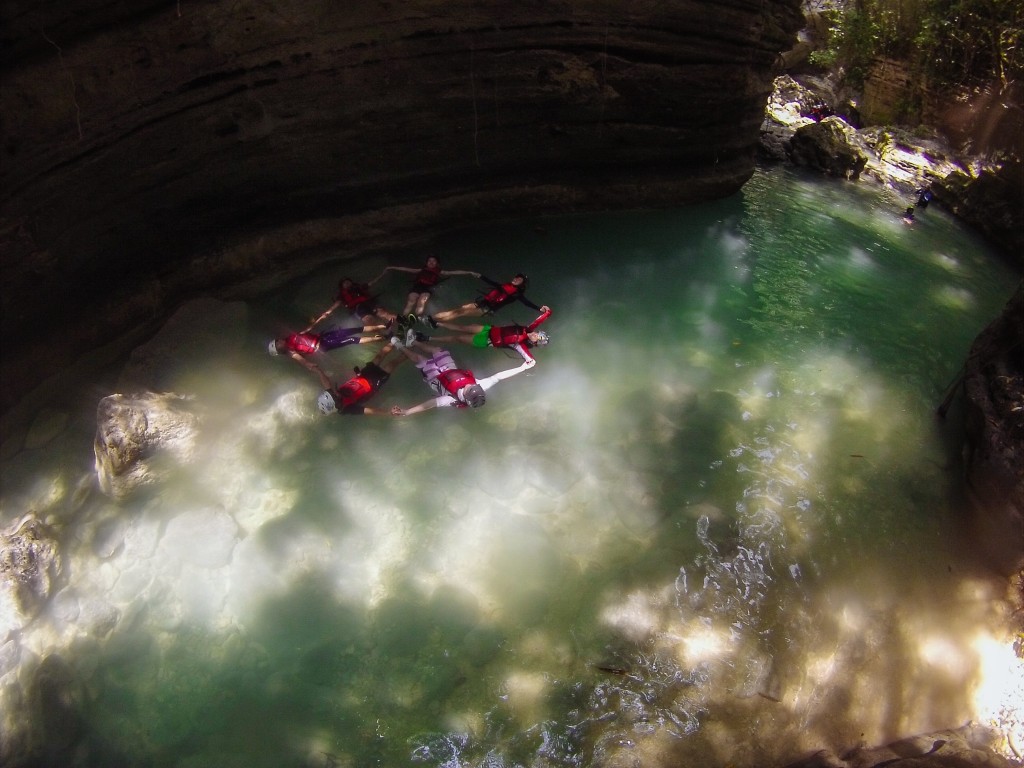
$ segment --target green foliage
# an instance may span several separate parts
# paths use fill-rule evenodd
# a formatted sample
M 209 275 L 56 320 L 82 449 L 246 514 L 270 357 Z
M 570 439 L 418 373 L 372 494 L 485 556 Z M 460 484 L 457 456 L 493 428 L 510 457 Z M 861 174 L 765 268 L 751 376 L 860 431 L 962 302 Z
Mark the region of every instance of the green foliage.
M 936 84 L 965 85 L 994 80 L 1005 85 L 1024 76 L 1024 4 L 1019 0 L 848 0 L 843 4 L 824 13 L 829 27 L 829 38 L 826 47 L 812 55 L 812 62 L 824 67 L 843 66 L 852 85 L 861 86 L 875 58 L 882 56 L 908 61 L 916 71 Z

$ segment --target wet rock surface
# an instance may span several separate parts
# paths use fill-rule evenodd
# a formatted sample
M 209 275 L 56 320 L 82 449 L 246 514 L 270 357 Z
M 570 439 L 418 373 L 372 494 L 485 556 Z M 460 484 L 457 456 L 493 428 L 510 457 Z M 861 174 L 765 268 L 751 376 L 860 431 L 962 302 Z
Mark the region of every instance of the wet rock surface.
M 97 412 L 97 431 L 94 447 L 97 478 L 101 491 L 117 500 L 125 499 L 140 487 L 154 483 L 161 476 L 161 467 L 153 460 L 165 457 L 178 461 L 188 461 L 194 447 L 199 417 L 187 409 L 187 400 L 179 395 L 146 392 L 131 396 L 118 394 L 105 397 L 100 401 Z
M 0 532 L 0 626 L 8 630 L 20 628 L 36 616 L 56 589 L 63 574 L 63 562 L 58 541 L 55 532 L 35 517 L 30 514 L 4 532 Z M 0 636 L 0 642 L 7 640 Z
M 965 365 L 964 388 L 966 399 L 966 429 L 965 466 L 968 487 L 976 503 L 978 534 L 1001 569 L 1008 573 L 1021 567 L 1024 556 L 1024 286 L 1020 286 L 1004 310 L 976 339 Z

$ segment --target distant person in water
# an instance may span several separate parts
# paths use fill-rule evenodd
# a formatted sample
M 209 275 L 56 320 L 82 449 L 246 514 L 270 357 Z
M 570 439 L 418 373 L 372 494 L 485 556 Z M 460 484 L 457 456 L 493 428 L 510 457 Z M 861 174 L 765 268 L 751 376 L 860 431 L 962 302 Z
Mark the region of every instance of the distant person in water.
M 394 350 L 394 345 L 386 344 L 371 361 L 361 368 L 355 368 L 356 376 L 335 387 L 325 373 L 320 372 L 320 379 L 324 390 L 317 399 L 318 410 L 325 415 L 335 413 L 343 415 L 391 415 L 393 410 L 373 407 L 364 404 L 373 397 L 388 380 L 395 368 L 407 359 L 403 353 L 388 357 Z
M 545 332 L 535 330 L 551 316 L 551 309 L 543 305 L 540 309 L 541 314 L 532 322 L 525 327 L 518 324 L 499 326 L 476 324 L 461 325 L 447 322 L 437 322 L 438 326 L 458 332 L 454 335 L 422 337 L 419 338 L 436 342 L 453 342 L 471 345 L 480 348 L 490 347 L 511 349 L 528 361 L 534 359 L 528 350 L 536 346 L 546 346 L 549 342 L 549 337 Z
M 518 301 L 539 312 L 541 308 L 526 298 L 525 293 L 530 279 L 524 273 L 518 273 L 509 282 L 501 283 L 481 275 L 480 279 L 494 287 L 490 291 L 476 300 L 452 309 L 436 313 L 426 318 L 427 322 L 433 327 L 437 327 L 439 323 L 448 321 L 465 316 L 478 317 L 492 313 L 514 301 Z
M 929 187 L 925 187 L 918 190 L 917 208 L 926 209 L 931 200 L 933 195 Z
M 914 210 L 913 206 L 906 208 L 906 209 L 902 217 L 903 222 L 908 225 L 913 224 L 915 217 Z
M 347 328 L 335 327 L 320 333 L 306 331 L 292 334 L 270 341 L 268 349 L 271 356 L 288 356 L 318 376 L 323 374 L 322 368 L 308 358 L 318 352 L 325 352 L 351 345 L 369 343 L 383 340 L 385 338 L 378 332 L 386 330 L 386 326 L 382 324 Z M 371 335 L 361 335 L 368 332 Z
M 381 278 L 379 276 L 368 283 L 357 283 L 350 278 L 346 277 L 339 281 L 337 294 L 333 304 L 311 322 L 303 332 L 309 331 L 339 308 L 344 307 L 354 316 L 360 319 L 364 326 L 371 325 L 375 322 L 396 323 L 396 315 L 378 304 L 375 295 L 371 293 L 371 285 Z
M 475 408 L 483 406 L 486 401 L 485 392 L 499 382 L 525 371 L 537 364 L 533 359 L 527 360 L 516 368 L 501 371 L 486 378 L 478 380 L 473 372 L 467 369 L 458 368 L 447 350 L 417 342 L 418 347 L 429 353 L 429 357 L 405 346 L 400 347 L 401 351 L 415 363 L 429 387 L 434 391 L 436 396 L 408 409 L 395 405 L 390 412 L 397 416 L 411 415 L 438 407 Z
M 462 275 L 480 278 L 480 273 L 466 270 L 442 270 L 439 261 L 436 256 L 430 254 L 422 268 L 413 268 L 394 266 L 387 266 L 384 271 L 401 271 L 415 274 L 414 280 L 407 297 L 401 316 L 415 322 L 416 317 L 422 316 L 434 290 L 443 278 Z M 412 319 L 407 317 L 413 315 Z

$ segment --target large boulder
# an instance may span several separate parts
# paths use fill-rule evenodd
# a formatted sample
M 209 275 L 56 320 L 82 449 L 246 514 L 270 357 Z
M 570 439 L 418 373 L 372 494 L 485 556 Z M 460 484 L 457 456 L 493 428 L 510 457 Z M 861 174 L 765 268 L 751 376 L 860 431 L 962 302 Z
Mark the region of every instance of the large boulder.
M 829 117 L 820 121 L 805 125 L 797 129 L 787 147 L 787 157 L 793 164 L 816 170 L 835 177 L 850 179 L 858 179 L 869 158 L 858 146 L 859 142 L 855 130 L 839 117 Z
M 100 489 L 115 500 L 125 499 L 140 486 L 152 484 L 164 475 L 167 467 L 156 459 L 165 459 L 180 463 L 190 461 L 195 447 L 199 417 L 189 409 L 189 401 L 180 395 L 146 392 L 136 395 L 115 394 L 103 398 L 97 408 L 97 431 L 94 444 L 96 474 Z

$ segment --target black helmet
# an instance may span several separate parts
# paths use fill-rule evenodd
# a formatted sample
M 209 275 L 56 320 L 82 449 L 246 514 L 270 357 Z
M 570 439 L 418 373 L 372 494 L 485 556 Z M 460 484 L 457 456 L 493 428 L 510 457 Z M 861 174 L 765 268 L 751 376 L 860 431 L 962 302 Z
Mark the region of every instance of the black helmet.
M 518 273 L 513 277 L 517 277 L 522 279 L 522 290 L 525 291 L 528 286 L 529 282 L 529 278 L 526 274 L 522 273 Z
M 464 388 L 462 395 L 466 404 L 473 408 L 477 408 L 485 404 L 485 390 L 478 384 L 471 384 Z

